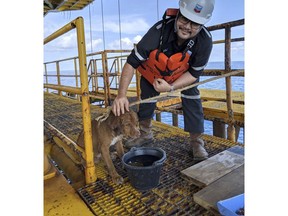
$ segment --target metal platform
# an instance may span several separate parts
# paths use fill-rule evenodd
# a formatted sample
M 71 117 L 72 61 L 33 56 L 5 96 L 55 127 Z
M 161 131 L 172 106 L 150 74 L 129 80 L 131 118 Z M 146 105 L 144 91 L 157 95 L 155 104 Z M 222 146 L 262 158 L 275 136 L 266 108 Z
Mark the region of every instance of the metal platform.
M 87 204 L 95 215 L 202 215 L 209 216 L 213 214 L 193 201 L 193 195 L 202 189 L 185 181 L 181 176 L 180 172 L 196 163 L 192 158 L 191 146 L 189 146 L 189 134 L 178 128 L 159 122 L 153 121 L 153 129 L 155 140 L 151 145 L 161 147 L 167 153 L 167 159 L 163 166 L 160 178 L 160 183 L 158 187 L 152 190 L 144 192 L 138 191 L 131 186 L 126 173 L 118 157 L 113 158 L 113 162 L 118 172 L 124 179 L 124 184 L 120 185 L 115 185 L 108 176 L 103 163 L 96 164 L 97 181 L 78 189 L 78 193 Z M 74 141 L 76 141 L 82 127 L 81 106 L 80 102 L 53 94 L 44 93 L 44 119 Z M 210 157 L 235 145 L 243 145 L 224 139 L 203 134 L 203 138 L 206 142 L 206 148 Z M 92 118 L 105 110 L 96 106 L 91 106 L 91 114 Z M 45 127 L 45 133 L 50 134 Z

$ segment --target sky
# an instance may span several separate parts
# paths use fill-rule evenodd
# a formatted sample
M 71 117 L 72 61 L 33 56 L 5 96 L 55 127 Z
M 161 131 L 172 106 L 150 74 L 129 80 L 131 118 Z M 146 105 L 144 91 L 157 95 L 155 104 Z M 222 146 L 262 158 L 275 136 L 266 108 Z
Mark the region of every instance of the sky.
M 158 5 L 156 0 L 132 0 L 107 0 L 103 1 L 103 13 L 102 11 L 101 0 L 96 0 L 91 4 L 79 11 L 57 12 L 49 12 L 44 18 L 44 37 L 46 37 L 69 22 L 80 16 L 84 18 L 86 49 L 87 53 L 102 51 L 105 49 L 132 49 L 134 43 L 137 43 L 153 24 L 159 20 L 167 8 L 178 8 L 178 0 L 158 0 Z M 44 62 L 48 62 L 54 60 L 77 56 L 76 31 L 73 30 L 49 43 L 44 46 Z M 244 16 L 244 0 L 220 0 L 216 1 L 212 19 L 205 25 L 208 26 L 246 18 Z M 240 42 L 232 43 L 231 59 L 235 61 L 244 61 L 244 41 Z M 210 61 L 223 61 L 224 57 L 223 43 L 222 45 L 215 45 L 210 57 Z M 244 26 L 232 28 L 232 37 L 244 37 Z M 214 40 L 220 39 L 224 39 L 224 31 L 213 31 L 212 34 Z M 120 38 L 122 42 L 120 48 Z

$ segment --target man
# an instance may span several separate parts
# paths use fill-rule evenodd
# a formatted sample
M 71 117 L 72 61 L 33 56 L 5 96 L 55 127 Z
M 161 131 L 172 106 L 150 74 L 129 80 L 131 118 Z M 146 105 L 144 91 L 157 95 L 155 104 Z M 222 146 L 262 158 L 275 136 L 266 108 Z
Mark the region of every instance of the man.
M 212 38 L 210 33 L 204 26 L 211 18 L 214 7 L 214 0 L 180 0 L 176 16 L 168 17 L 164 14 L 163 19 L 150 28 L 128 57 L 123 69 L 121 76 L 118 94 L 112 105 L 112 110 L 114 114 L 118 116 L 129 110 L 129 103 L 126 96 L 127 90 L 133 76 L 134 69 L 138 69 L 142 75 L 140 83 L 141 89 L 141 99 L 144 99 L 159 95 L 162 92 L 167 92 L 182 88 L 195 83 L 199 82 L 199 77 L 207 63 L 212 49 Z M 204 119 L 202 106 L 198 88 L 194 87 L 181 92 L 181 96 L 184 120 L 184 130 L 190 133 L 190 140 L 192 147 L 194 160 L 202 160 L 207 158 L 208 154 L 204 147 L 204 141 L 199 137 L 204 131 Z M 135 140 L 131 140 L 126 143 L 126 147 L 140 146 L 152 140 L 153 138 L 151 121 L 157 103 L 146 103 L 140 104 L 138 113 L 141 136 Z

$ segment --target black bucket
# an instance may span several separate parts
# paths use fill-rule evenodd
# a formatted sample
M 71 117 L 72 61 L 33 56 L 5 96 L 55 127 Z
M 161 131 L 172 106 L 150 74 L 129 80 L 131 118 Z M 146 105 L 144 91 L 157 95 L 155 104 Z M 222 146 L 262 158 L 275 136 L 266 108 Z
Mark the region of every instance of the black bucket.
M 139 190 L 149 190 L 159 185 L 160 179 L 160 175 L 163 164 L 166 159 L 166 155 L 165 151 L 160 148 L 152 147 L 144 147 L 136 148 L 134 147 L 122 157 L 122 162 L 127 170 L 128 178 L 130 179 L 131 185 L 135 188 Z

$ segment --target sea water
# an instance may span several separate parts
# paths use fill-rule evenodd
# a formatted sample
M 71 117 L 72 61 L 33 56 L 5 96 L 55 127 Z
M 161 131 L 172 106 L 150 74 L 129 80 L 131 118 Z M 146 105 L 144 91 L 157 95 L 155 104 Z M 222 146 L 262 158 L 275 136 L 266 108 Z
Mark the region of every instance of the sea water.
M 198 86 L 199 89 L 203 88 L 204 89 L 215 89 L 224 90 L 226 89 L 225 78 L 222 78 L 206 83 Z M 237 91 L 244 92 L 244 77 L 231 77 L 232 85 L 232 91 Z M 61 85 L 76 86 L 75 77 L 61 77 Z M 213 135 L 213 126 L 212 121 L 204 120 L 204 133 L 209 135 Z M 167 112 L 161 112 L 161 121 L 167 124 L 172 125 L 172 114 Z M 224 69 L 224 62 L 209 62 L 206 67 L 206 69 Z M 232 61 L 232 69 L 244 69 L 244 61 Z M 183 115 L 178 115 L 178 127 L 184 129 L 184 122 Z M 241 127 L 239 135 L 237 142 L 244 143 L 244 131 Z M 49 77 L 48 80 L 49 84 L 57 84 L 57 77 Z M 61 75 L 69 75 L 67 74 L 73 75 L 75 71 L 61 71 Z M 200 79 L 201 82 L 212 77 L 211 76 L 202 76 Z M 47 74 L 56 74 L 56 72 L 50 72 Z M 100 86 L 103 85 L 99 79 Z M 90 85 L 90 91 L 92 88 Z M 45 76 L 44 79 L 45 81 Z M 103 84 L 103 79 L 102 82 Z M 154 118 L 155 120 L 155 115 Z

